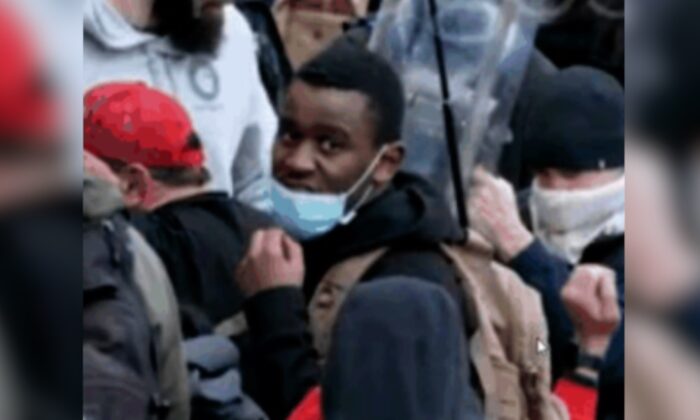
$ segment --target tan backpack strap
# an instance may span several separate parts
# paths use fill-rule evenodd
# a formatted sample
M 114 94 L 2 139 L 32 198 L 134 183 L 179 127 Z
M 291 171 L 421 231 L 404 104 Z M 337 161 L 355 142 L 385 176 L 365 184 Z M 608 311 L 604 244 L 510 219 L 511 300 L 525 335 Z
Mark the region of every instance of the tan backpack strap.
M 381 248 L 370 252 L 350 258 L 332 267 L 322 279 L 315 291 L 308 308 L 310 322 L 310 326 L 314 341 L 314 345 L 319 355 L 320 364 L 324 364 L 330 345 L 333 327 L 339 311 L 348 293 L 371 267 L 376 262 L 387 252 L 388 248 Z
M 566 419 L 566 412 L 561 411 L 559 401 L 551 394 L 549 356 L 537 354 L 537 340 L 548 341 L 544 314 L 539 294 L 527 285 L 511 270 L 495 262 L 492 248 L 477 235 L 470 234 L 470 242 L 464 245 L 443 245 L 442 249 L 452 262 L 459 273 L 464 291 L 474 306 L 478 321 L 478 330 L 470 339 L 471 357 L 485 393 L 485 413 L 487 418 L 510 419 Z
M 489 318 L 489 312 L 480 282 L 476 279 L 481 279 L 488 282 L 490 274 L 490 264 L 485 263 L 489 257 L 473 250 L 471 244 L 464 246 L 443 244 L 441 248 L 443 253 L 450 259 L 460 276 L 461 285 L 474 307 L 477 315 L 478 327 L 476 333 L 469 339 L 470 349 L 470 356 L 486 396 L 484 409 L 487 418 L 517 418 L 517 416 L 511 417 L 502 416 L 503 412 L 497 396 L 504 391 L 500 389 L 499 373 L 493 362 L 492 353 L 501 350 L 498 338 L 494 331 Z M 504 358 L 502 354 L 496 357 L 497 359 Z

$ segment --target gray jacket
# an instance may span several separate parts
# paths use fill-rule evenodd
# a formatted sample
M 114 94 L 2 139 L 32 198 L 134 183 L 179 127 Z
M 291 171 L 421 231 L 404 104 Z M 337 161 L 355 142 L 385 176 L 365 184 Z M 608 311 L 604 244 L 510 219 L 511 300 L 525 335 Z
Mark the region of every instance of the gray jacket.
M 232 6 L 225 7 L 225 23 L 222 43 L 217 56 L 205 54 L 189 54 L 175 48 L 167 38 L 135 29 L 105 0 L 86 0 L 84 6 L 84 86 L 86 90 L 98 84 L 113 81 L 142 81 L 176 97 L 187 109 L 205 148 L 205 164 L 212 176 L 211 189 L 233 194 L 241 201 L 264 211 L 270 207 L 268 193 L 271 148 L 277 128 L 277 119 L 261 81 L 256 59 L 256 43 L 253 33 L 242 15 Z
M 182 337 L 176 299 L 173 289 L 163 264 L 152 249 L 135 229 L 129 228 L 128 233 L 134 261 L 134 279 L 144 300 L 151 325 L 151 330 L 157 332 L 155 337 L 159 370 L 158 378 L 162 396 L 173 404 L 166 420 L 190 420 L 190 404 L 187 372 L 182 347 Z M 94 219 L 107 216 L 123 208 L 123 203 L 118 190 L 105 182 L 89 178 L 84 181 L 83 196 L 83 217 Z

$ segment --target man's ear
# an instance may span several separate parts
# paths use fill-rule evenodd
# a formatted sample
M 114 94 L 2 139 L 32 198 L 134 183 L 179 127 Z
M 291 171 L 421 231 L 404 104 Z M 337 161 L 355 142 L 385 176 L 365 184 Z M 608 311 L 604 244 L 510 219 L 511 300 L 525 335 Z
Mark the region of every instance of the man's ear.
M 380 188 L 389 183 L 394 177 L 401 167 L 403 163 L 405 155 L 405 147 L 401 142 L 396 141 L 387 144 L 381 157 L 373 174 L 373 180 L 375 187 Z
M 125 204 L 127 208 L 136 209 L 142 208 L 147 197 L 149 191 L 151 180 L 150 173 L 146 167 L 141 164 L 131 164 L 121 169 L 119 173 L 120 183 L 120 187 Z

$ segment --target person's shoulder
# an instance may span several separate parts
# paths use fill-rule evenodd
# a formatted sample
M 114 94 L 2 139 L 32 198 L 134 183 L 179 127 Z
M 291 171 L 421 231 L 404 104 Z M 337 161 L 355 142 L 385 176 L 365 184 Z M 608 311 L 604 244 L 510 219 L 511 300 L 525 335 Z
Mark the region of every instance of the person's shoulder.
M 221 193 L 207 193 L 190 199 L 169 207 L 167 218 L 180 221 L 177 223 L 187 223 L 191 224 L 197 221 L 203 226 L 211 227 L 212 223 L 233 228 L 247 237 L 257 230 L 271 228 L 277 226 L 270 215 L 260 211 L 245 203 Z
M 229 205 L 232 211 L 240 224 L 251 234 L 256 230 L 263 229 L 272 228 L 276 226 L 271 216 L 237 200 L 231 199 Z
M 224 35 L 227 41 L 232 41 L 244 42 L 254 46 L 255 42 L 253 32 L 248 22 L 245 17 L 235 5 L 230 4 L 224 7 Z
M 174 293 L 166 268 L 156 251 L 141 233 L 133 227 L 128 227 L 127 232 L 133 256 L 134 281 L 138 288 L 146 304 L 147 309 L 152 322 L 157 325 L 173 323 L 172 317 L 177 317 L 176 313 Z
M 253 31 L 242 13 L 234 5 L 230 4 L 225 6 L 224 11 L 224 20 L 222 34 L 222 38 L 216 60 L 230 73 L 228 69 L 234 66 L 235 72 L 240 77 L 242 74 L 250 76 L 257 68 L 257 61 L 256 56 L 258 47 Z M 238 87 L 249 88 L 249 84 L 237 85 Z M 237 95 L 244 96 L 239 89 Z
M 161 211 L 156 212 L 131 214 L 129 216 L 129 223 L 159 255 L 166 255 L 172 253 L 176 249 L 181 246 L 183 241 L 186 241 L 187 234 L 182 228 L 174 214 Z
M 440 249 L 438 243 L 414 242 L 404 242 L 404 243 L 392 246 L 365 275 L 366 279 L 400 275 L 409 275 L 431 283 L 440 284 L 453 281 L 455 277 L 455 272 L 449 260 Z

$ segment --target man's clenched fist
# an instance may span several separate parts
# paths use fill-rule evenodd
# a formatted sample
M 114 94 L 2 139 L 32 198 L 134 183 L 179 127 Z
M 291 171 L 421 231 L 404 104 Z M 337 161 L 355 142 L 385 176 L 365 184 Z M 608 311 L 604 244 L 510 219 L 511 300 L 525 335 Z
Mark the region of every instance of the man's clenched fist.
M 506 180 L 495 177 L 482 168 L 478 166 L 474 172 L 468 206 L 471 224 L 473 228 L 485 237 L 488 241 L 494 245 L 500 259 L 507 263 L 530 245 L 534 239 L 533 235 L 529 232 L 520 219 L 515 193 L 512 187 Z
M 562 290 L 561 296 L 566 308 L 575 324 L 580 341 L 580 345 L 589 353 L 603 357 L 605 353 L 612 335 L 621 321 L 621 312 L 617 301 L 616 278 L 615 272 L 608 268 L 592 264 L 585 264 L 577 267 Z
M 253 236 L 248 252 L 237 268 L 236 273 L 236 280 L 243 293 L 249 297 L 266 290 L 288 286 L 301 287 L 304 277 L 304 263 L 302 247 L 293 240 L 281 230 L 277 229 L 258 230 Z

